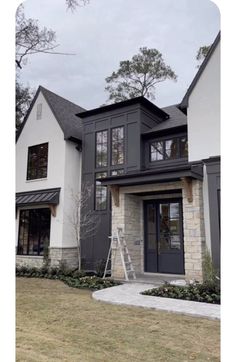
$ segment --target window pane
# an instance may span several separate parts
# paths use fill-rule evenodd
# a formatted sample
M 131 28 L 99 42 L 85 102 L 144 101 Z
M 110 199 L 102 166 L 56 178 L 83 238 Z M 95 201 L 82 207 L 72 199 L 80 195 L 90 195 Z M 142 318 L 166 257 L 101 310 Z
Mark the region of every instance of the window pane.
M 121 169 L 117 170 L 113 170 L 111 173 L 112 176 L 117 176 L 125 174 L 124 173 L 124 169 Z
M 27 176 L 27 180 L 29 180 L 48 177 L 47 176 L 48 152 L 48 143 L 47 143 L 35 146 L 33 146 L 28 148 L 28 159 Z
M 36 209 L 24 210 L 20 211 L 19 239 L 18 240 L 18 255 L 43 255 L 45 249 L 48 247 L 50 238 L 50 226 L 51 214 L 49 208 L 43 208 L 41 209 Z
M 107 166 L 107 131 L 96 132 L 96 167 L 103 167 Z
M 178 156 L 178 139 L 176 138 L 171 140 L 166 140 L 165 143 L 165 159 L 176 159 Z
M 151 155 L 151 162 L 161 160 L 165 159 L 164 158 L 164 151 L 163 142 L 153 142 L 151 145 L 150 149 Z
M 182 137 L 180 140 L 180 157 L 188 157 L 188 144 L 187 139 L 186 137 Z
M 96 176 L 96 183 L 95 202 L 95 209 L 98 210 L 105 210 L 107 206 L 107 187 L 100 184 L 102 183 L 97 179 L 99 179 L 103 178 L 107 176 L 107 172 L 103 172 L 101 173 L 97 173 Z
M 124 127 L 117 127 L 119 128 L 112 129 L 112 165 L 123 164 L 124 162 Z

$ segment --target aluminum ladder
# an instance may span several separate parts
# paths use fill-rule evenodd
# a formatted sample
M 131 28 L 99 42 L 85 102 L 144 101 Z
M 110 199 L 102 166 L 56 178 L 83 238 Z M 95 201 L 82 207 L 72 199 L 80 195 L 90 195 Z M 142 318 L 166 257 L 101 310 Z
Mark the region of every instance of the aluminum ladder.
M 111 240 L 111 242 L 105 267 L 103 278 L 105 278 L 108 273 L 112 274 L 112 269 L 108 270 L 108 265 L 112 263 L 111 259 L 112 255 L 112 247 L 114 244 L 115 248 L 113 258 L 113 263 L 115 263 L 116 254 L 117 250 L 119 250 L 122 264 L 126 281 L 130 281 L 129 277 L 131 274 L 133 278 L 135 281 L 136 277 L 136 276 L 128 249 L 124 236 L 122 229 L 123 228 L 117 228 L 117 233 L 108 238 L 112 239 Z

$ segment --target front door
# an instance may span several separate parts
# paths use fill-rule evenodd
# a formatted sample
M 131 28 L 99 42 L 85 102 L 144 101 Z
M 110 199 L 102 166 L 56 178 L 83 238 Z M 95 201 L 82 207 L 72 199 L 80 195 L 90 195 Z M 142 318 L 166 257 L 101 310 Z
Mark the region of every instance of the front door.
M 145 201 L 144 206 L 144 219 L 145 241 L 145 272 L 153 272 L 179 274 L 184 274 L 184 256 L 183 235 L 182 204 L 181 199 L 167 199 L 163 200 L 157 200 Z

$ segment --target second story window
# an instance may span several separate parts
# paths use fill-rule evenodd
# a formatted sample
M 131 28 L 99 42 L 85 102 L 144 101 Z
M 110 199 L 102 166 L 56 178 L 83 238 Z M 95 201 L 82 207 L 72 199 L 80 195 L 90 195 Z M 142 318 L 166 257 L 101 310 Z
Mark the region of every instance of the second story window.
M 112 129 L 112 165 L 119 165 L 124 163 L 124 127 L 118 127 Z
M 188 145 L 187 138 L 185 137 L 181 137 L 180 140 L 180 157 L 188 157 Z
M 28 156 L 27 175 L 27 180 L 39 179 L 48 177 L 47 176 L 48 155 L 48 143 L 38 145 L 34 146 L 28 148 Z
M 163 160 L 169 160 L 181 158 L 187 158 L 188 156 L 188 149 L 187 138 L 185 137 L 175 137 L 175 138 L 151 142 L 150 147 L 150 161 L 153 162 Z
M 107 130 L 105 131 L 97 132 L 96 135 L 96 167 L 106 167 L 107 165 Z

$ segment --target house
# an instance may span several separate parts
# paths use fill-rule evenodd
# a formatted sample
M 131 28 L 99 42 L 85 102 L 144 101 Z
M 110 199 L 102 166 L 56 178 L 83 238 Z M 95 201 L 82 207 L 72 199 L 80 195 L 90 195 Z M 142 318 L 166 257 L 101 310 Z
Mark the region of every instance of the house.
M 220 269 L 220 62 L 220 33 L 193 80 L 181 103 L 160 108 L 142 96 L 87 111 L 42 87 L 38 89 L 18 136 L 16 166 L 16 220 L 17 264 L 42 265 L 45 253 L 53 266 L 64 260 L 72 268 L 77 266 L 77 243 L 70 220 L 73 210 L 73 203 L 70 192 L 79 193 L 82 185 L 86 185 L 91 191 L 80 215 L 90 215 L 91 220 L 100 220 L 91 232 L 81 225 L 81 247 L 82 269 L 89 271 L 95 271 L 102 266 L 107 257 L 110 244 L 109 235 L 116 233 L 117 226 L 123 229 L 135 271 L 139 275 L 151 273 L 176 275 L 191 279 L 201 280 L 203 275 L 202 263 L 206 250 L 210 251 L 215 267 Z M 113 244 L 112 278 L 125 278 L 120 258 Z
M 89 201 L 87 207 L 100 217 L 101 222 L 93 235 L 82 237 L 82 257 L 84 261 L 84 269 L 95 270 L 97 264 L 107 257 L 109 246 L 109 235 L 116 232 L 117 226 L 123 229 L 136 273 L 160 273 L 184 276 L 188 279 L 202 280 L 202 264 L 207 246 L 212 255 L 215 266 L 219 267 L 219 124 L 219 34 L 181 103 L 160 109 L 145 98 L 141 97 L 79 113 L 78 115 L 83 122 L 83 154 L 82 181 L 94 185 L 94 192 Z M 125 278 L 120 257 L 117 255 L 112 261 L 112 276 L 116 278 Z M 113 254 L 117 254 L 113 245 Z
M 37 91 L 17 137 L 16 148 L 16 255 L 16 263 L 20 265 L 25 264 L 33 266 L 41 266 L 45 257 L 51 259 L 51 265 L 58 265 L 61 260 L 73 267 L 77 265 L 77 245 L 75 235 L 71 226 L 71 214 L 74 209 L 71 193 L 77 194 L 80 190 L 81 180 L 81 151 L 82 129 L 81 121 L 74 115 L 84 109 L 40 86 Z

